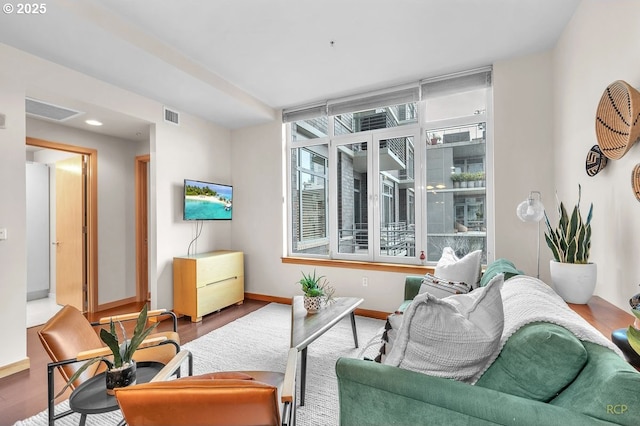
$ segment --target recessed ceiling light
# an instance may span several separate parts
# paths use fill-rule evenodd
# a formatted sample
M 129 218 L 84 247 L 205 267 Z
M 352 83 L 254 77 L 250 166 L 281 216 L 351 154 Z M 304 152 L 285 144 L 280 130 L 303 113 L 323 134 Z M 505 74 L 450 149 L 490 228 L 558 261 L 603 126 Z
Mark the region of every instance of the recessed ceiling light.
M 92 126 L 101 126 L 104 124 L 101 122 L 96 120 L 90 119 L 88 120 L 86 120 L 85 123 Z

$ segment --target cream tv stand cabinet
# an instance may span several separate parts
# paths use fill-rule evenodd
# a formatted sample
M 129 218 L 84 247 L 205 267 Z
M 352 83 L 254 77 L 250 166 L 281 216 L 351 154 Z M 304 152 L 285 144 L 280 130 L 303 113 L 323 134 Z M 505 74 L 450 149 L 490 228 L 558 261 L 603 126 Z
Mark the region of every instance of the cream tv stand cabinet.
M 236 251 L 221 250 L 184 257 L 174 257 L 173 265 L 174 287 L 174 310 L 176 314 L 190 316 L 192 322 L 200 322 L 203 316 L 233 304 L 242 304 L 244 299 L 244 278 L 243 253 Z

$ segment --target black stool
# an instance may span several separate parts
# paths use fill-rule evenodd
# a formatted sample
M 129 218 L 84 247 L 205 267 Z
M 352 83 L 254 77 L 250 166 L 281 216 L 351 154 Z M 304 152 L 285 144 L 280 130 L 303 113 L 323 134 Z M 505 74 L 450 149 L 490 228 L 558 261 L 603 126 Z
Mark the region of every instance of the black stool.
M 625 357 L 630 364 L 638 369 L 640 366 L 640 356 L 630 345 L 628 341 L 627 334 L 627 328 L 622 328 L 613 331 L 611 337 L 612 342 L 622 351 Z

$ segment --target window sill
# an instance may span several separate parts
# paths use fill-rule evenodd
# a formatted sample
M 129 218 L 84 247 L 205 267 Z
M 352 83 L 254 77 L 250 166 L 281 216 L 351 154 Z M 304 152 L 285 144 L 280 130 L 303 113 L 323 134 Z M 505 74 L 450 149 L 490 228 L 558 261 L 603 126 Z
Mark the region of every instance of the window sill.
M 330 267 L 378 271 L 404 273 L 408 275 L 424 275 L 427 273 L 434 273 L 434 266 L 410 265 L 401 264 L 381 263 L 354 261 L 327 259 L 292 257 L 282 257 L 282 263 L 287 264 L 297 264 Z

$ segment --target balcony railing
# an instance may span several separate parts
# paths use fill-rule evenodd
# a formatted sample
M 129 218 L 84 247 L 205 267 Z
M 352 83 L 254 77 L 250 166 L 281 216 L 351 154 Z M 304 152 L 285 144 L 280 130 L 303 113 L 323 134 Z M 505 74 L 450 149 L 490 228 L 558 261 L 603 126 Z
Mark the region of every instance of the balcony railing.
M 412 225 L 407 225 L 406 222 L 390 222 L 382 226 L 380 237 L 380 255 L 410 257 L 415 256 L 415 231 Z M 339 229 L 339 253 L 366 253 L 368 250 L 368 231 L 366 223 L 356 223 L 353 229 Z

